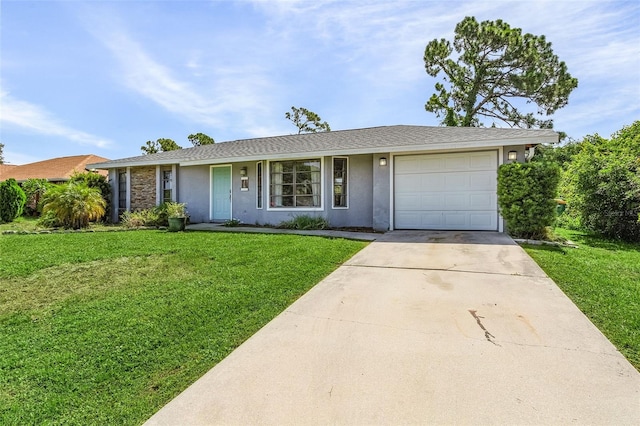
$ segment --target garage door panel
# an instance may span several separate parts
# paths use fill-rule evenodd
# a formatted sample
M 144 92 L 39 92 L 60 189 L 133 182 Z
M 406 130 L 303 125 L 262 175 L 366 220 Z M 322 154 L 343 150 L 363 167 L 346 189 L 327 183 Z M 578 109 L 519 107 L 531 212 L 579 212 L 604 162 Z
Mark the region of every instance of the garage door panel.
M 497 201 L 496 194 L 488 192 L 480 192 L 469 195 L 469 203 L 470 209 L 475 210 L 489 210 L 495 208 Z
M 464 212 L 446 212 L 442 212 L 442 218 L 445 226 L 449 229 L 463 229 L 467 227 L 467 214 Z
M 444 202 L 443 206 L 445 211 L 465 210 L 469 208 L 469 202 L 468 195 L 464 193 L 459 193 L 457 194 L 446 194 L 444 197 Z M 433 208 L 433 205 L 429 206 Z
M 468 176 L 470 183 L 469 189 L 475 191 L 479 190 L 483 190 L 496 191 L 496 184 L 497 174 L 494 172 L 474 172 L 469 174 Z
M 428 213 L 418 211 L 411 213 L 404 212 L 400 214 L 397 219 L 406 224 L 405 229 L 438 229 L 441 225 L 441 215 L 434 213 Z
M 467 170 L 469 167 L 469 159 L 465 156 L 452 156 L 444 158 L 443 165 L 443 169 L 447 171 L 456 171 Z
M 396 197 L 396 202 L 399 211 L 407 211 L 422 210 L 423 205 L 422 202 L 422 198 L 421 194 L 417 193 L 410 194 L 398 194 Z
M 469 157 L 469 165 L 470 169 L 477 170 L 496 170 L 496 156 L 495 152 L 482 152 L 484 153 L 471 154 Z
M 470 181 L 469 177 L 465 174 L 457 173 L 447 173 L 444 180 L 443 185 L 437 188 L 442 191 L 446 191 L 450 188 L 455 188 L 460 191 L 464 190 L 468 190 L 470 185 Z
M 469 226 L 474 229 L 485 230 L 495 230 L 495 225 L 497 222 L 497 211 L 486 211 L 484 212 L 473 212 L 469 214 Z
M 485 152 L 399 156 L 395 158 L 395 199 L 394 203 L 395 217 L 395 227 L 399 229 L 442 229 L 497 230 L 497 150 Z

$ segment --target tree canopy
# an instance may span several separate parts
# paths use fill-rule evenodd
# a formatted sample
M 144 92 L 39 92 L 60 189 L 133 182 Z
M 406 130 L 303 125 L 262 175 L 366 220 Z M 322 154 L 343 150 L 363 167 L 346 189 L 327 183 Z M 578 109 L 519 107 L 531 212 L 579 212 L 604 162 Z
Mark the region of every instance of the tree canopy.
M 215 140 L 207 135 L 203 133 L 197 133 L 195 134 L 191 134 L 187 137 L 194 147 L 203 145 L 214 144 Z
M 0 143 L 0 164 L 4 164 L 4 159 L 3 154 L 4 144 Z
M 483 126 L 478 117 L 482 116 L 514 126 L 526 128 L 552 128 L 553 120 L 546 118 L 567 104 L 569 95 L 578 84 L 578 80 L 569 74 L 565 63 L 559 60 L 544 36 L 525 34 L 518 28 L 512 28 L 503 20 L 477 22 L 474 17 L 467 17 L 456 25 L 453 45 L 446 39 L 435 39 L 428 43 L 425 49 L 424 58 L 426 72 L 434 78 L 443 73 L 443 81 L 435 84 L 436 91 L 425 105 L 425 109 L 436 114 L 447 126 Z M 534 103 L 538 106 L 536 112 L 526 111 L 526 104 Z
M 320 117 L 315 113 L 305 108 L 298 108 L 291 106 L 291 112 L 285 112 L 285 118 L 291 121 L 298 129 L 298 134 L 305 133 L 311 133 L 322 132 L 331 130 L 329 125 L 326 121 L 322 122 Z
M 171 139 L 164 138 L 160 138 L 155 141 L 147 141 L 145 145 L 141 146 L 141 149 L 144 155 L 154 154 L 160 152 L 170 151 L 179 149 L 183 149 L 176 142 Z
M 569 162 L 563 181 L 562 189 L 569 205 L 577 215 L 582 226 L 591 231 L 597 232 L 609 237 L 631 241 L 640 242 L 640 120 L 613 134 L 610 140 L 597 136 L 587 136 Z

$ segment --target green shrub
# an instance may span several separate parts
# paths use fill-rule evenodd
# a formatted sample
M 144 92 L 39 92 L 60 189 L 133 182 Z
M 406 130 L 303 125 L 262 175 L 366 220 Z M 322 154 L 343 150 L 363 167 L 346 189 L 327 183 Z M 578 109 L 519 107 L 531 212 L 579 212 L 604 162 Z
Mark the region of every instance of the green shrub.
M 32 178 L 23 182 L 21 186 L 25 193 L 27 198 L 25 209 L 25 214 L 29 216 L 37 216 L 41 214 L 42 210 L 42 204 L 41 202 L 45 193 L 53 185 L 45 179 L 40 179 Z
M 5 222 L 11 222 L 22 214 L 24 206 L 26 202 L 26 196 L 24 191 L 20 187 L 15 179 L 11 178 L 0 183 L 0 223 Z
M 57 228 L 63 226 L 57 216 L 55 212 L 50 210 L 41 214 L 41 215 L 37 222 L 37 226 L 45 228 Z
M 61 225 L 66 228 L 78 229 L 87 227 L 91 221 L 96 221 L 102 218 L 105 213 L 106 202 L 97 188 L 90 188 L 84 183 L 69 183 L 64 185 L 56 185 L 49 190 L 45 195 L 44 200 L 43 214 L 53 213 Z
M 123 212 L 120 217 L 120 224 L 127 228 L 137 228 L 146 226 L 149 220 L 149 216 L 150 210 L 140 210 L 135 212 L 127 211 Z
M 99 190 L 101 195 L 105 202 L 105 213 L 97 220 L 103 220 L 108 221 L 110 217 L 111 205 L 111 186 L 106 177 L 94 172 L 84 172 L 82 173 L 75 173 L 70 177 L 69 183 L 84 183 L 90 188 L 95 188 Z
M 127 228 L 148 227 L 155 227 L 168 226 L 168 217 L 167 204 L 163 203 L 150 209 L 137 210 L 132 212 L 126 211 L 120 217 L 120 223 Z
M 223 223 L 223 226 L 228 227 L 237 227 L 243 223 L 238 219 L 234 218 L 227 220 Z
M 279 224 L 278 228 L 288 229 L 309 230 L 320 230 L 329 228 L 329 222 L 325 219 L 321 217 L 314 217 L 307 215 L 301 215 L 293 217 L 291 221 L 284 221 Z
M 502 216 L 506 221 L 508 230 L 511 235 L 522 238 L 546 238 L 546 228 L 554 223 L 556 215 L 556 202 L 554 201 L 560 176 L 560 169 L 556 164 L 545 162 L 531 162 L 526 164 L 514 163 L 501 165 L 498 170 L 498 202 Z
M 166 202 L 168 203 L 164 203 L 164 208 L 169 218 L 183 218 L 187 216 L 186 203 L 170 202 Z
M 574 158 L 565 175 L 567 181 L 562 184 L 566 187 L 568 205 L 579 215 L 582 225 L 589 230 L 599 233 L 605 236 L 630 241 L 640 241 L 640 120 L 630 126 L 624 128 L 612 136 L 611 140 L 595 137 L 590 138 L 591 143 L 584 143 L 582 149 Z

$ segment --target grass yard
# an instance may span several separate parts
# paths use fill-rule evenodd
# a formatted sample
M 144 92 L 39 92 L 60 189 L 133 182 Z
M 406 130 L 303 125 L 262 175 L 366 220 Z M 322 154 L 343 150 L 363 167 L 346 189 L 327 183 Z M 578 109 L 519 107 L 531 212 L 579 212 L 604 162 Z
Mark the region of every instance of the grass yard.
M 343 262 L 367 244 L 360 242 L 288 235 L 279 235 L 146 231 L 21 235 L 0 235 L 0 424 L 140 424 Z
M 640 244 L 630 244 L 608 241 L 579 232 L 557 229 L 558 234 L 573 241 L 579 245 L 579 249 L 524 245 L 526 251 L 636 368 L 640 371 Z

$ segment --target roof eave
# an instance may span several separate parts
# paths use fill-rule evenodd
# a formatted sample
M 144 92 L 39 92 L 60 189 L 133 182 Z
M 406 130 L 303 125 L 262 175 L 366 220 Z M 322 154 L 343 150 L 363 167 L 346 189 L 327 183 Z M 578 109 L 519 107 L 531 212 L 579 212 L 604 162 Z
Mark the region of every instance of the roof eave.
M 180 164 L 180 161 L 176 159 L 172 159 L 168 160 L 164 160 L 154 161 L 120 161 L 97 163 L 87 164 L 87 169 L 105 169 L 105 170 L 117 168 L 132 167 L 150 166 L 161 165 L 167 165 Z
M 549 135 L 542 135 L 538 134 L 527 137 L 504 139 L 474 140 L 459 142 L 449 142 L 429 143 L 395 146 L 385 146 L 358 148 L 292 152 L 287 152 L 238 156 L 204 158 L 198 159 L 183 159 L 175 158 L 152 161 L 148 159 L 139 160 L 107 162 L 88 164 L 86 168 L 109 169 L 177 164 L 181 166 L 193 166 L 257 161 L 266 160 L 306 158 L 312 156 L 361 155 L 365 154 L 410 152 L 494 148 L 506 146 L 547 143 L 556 143 L 558 139 L 557 132 Z
M 496 148 L 503 146 L 513 146 L 531 144 L 554 143 L 558 137 L 549 136 L 545 137 L 536 136 L 538 137 L 509 139 L 501 140 L 491 140 L 456 142 L 447 142 L 416 145 L 408 145 L 391 147 L 387 146 L 352 149 L 311 151 L 292 153 L 265 154 L 237 157 L 230 157 L 180 161 L 179 166 L 193 166 L 267 160 L 306 158 L 312 156 L 316 157 L 371 154 L 382 153 L 393 153 L 427 151 L 438 151 L 468 149 L 473 149 Z

